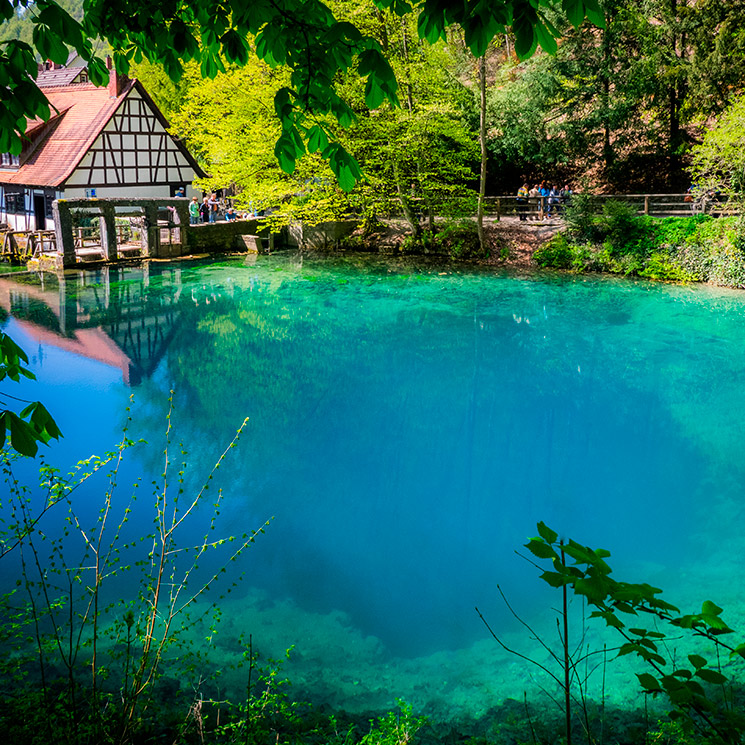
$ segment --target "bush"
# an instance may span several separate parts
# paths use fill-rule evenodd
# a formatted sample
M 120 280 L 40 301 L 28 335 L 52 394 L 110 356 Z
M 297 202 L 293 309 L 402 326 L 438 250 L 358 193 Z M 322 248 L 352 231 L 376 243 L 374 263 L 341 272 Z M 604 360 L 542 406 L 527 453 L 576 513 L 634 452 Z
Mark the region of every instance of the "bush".
M 548 268 L 569 269 L 572 265 L 573 260 L 572 255 L 572 249 L 569 244 L 566 237 L 563 233 L 559 233 L 551 238 L 550 240 L 534 252 L 533 258 L 539 267 Z
M 471 219 L 446 222 L 436 233 L 426 230 L 421 232 L 419 236 L 408 235 L 402 243 L 401 248 L 402 253 L 411 254 L 432 253 L 445 255 L 454 260 L 483 259 L 489 258 L 490 252 L 488 247 L 482 251 L 479 240 L 477 225 Z
M 633 207 L 627 203 L 614 200 L 609 200 L 604 203 L 602 212 L 596 219 L 596 229 L 606 243 L 610 246 L 612 255 L 616 256 L 629 253 L 635 253 L 643 255 L 651 246 L 654 240 L 654 231 L 649 217 L 639 217 Z
M 485 259 L 489 257 L 489 251 L 487 247 L 481 249 L 476 222 L 469 220 L 463 220 L 455 222 L 447 223 L 434 237 L 435 244 L 438 248 L 449 255 L 451 259 Z
M 745 219 L 738 217 L 713 218 L 707 214 L 659 219 L 635 215 L 633 208 L 625 203 L 609 200 L 603 206 L 600 214 L 593 213 L 598 201 L 580 195 L 567 212 L 567 230 L 556 236 L 535 252 L 534 259 L 538 266 L 586 272 L 596 271 L 639 276 L 655 280 L 680 282 L 705 281 L 732 287 L 745 288 Z
M 664 252 L 656 251 L 650 256 L 645 264 L 645 268 L 638 272 L 639 276 L 655 280 L 685 282 L 696 278 L 694 275 L 687 271 L 677 262 Z
M 597 237 L 595 227 L 595 219 L 598 211 L 599 203 L 597 198 L 587 194 L 578 194 L 573 196 L 570 202 L 565 209 L 564 218 L 568 233 L 579 242 L 595 242 Z

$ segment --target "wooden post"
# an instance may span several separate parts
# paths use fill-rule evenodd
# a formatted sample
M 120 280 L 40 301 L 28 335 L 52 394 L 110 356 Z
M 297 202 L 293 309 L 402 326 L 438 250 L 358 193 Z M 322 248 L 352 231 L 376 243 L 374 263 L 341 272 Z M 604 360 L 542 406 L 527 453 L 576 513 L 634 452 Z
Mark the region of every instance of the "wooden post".
M 64 268 L 75 266 L 76 262 L 76 257 L 72 225 L 72 218 L 70 209 L 65 200 L 55 200 L 52 205 L 53 217 L 55 225 L 56 241 L 57 252 L 62 255 L 62 263 Z
M 644 198 L 644 214 L 647 215 L 649 214 L 649 195 L 645 195 Z
M 144 209 L 143 250 L 144 254 L 148 256 L 157 257 L 161 257 L 160 232 L 158 224 L 158 206 L 146 206 Z
M 499 222 L 501 218 L 501 198 L 498 196 L 496 199 L 496 221 Z
M 115 260 L 118 256 L 115 214 L 114 206 L 100 204 L 101 215 L 99 219 L 101 247 L 103 252 L 104 259 L 107 261 Z

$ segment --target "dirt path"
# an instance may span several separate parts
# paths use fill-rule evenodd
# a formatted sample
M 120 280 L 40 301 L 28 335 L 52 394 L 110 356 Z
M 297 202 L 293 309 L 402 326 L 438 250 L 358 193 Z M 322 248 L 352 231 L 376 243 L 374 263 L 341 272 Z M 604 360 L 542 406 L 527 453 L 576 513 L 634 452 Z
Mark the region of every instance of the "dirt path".
M 488 263 L 520 267 L 527 267 L 531 265 L 534 251 L 545 243 L 564 227 L 563 220 L 557 219 L 538 221 L 521 221 L 514 217 L 504 217 L 499 221 L 491 219 L 486 221 L 487 236 L 493 239 L 496 245 L 506 245 L 509 249 L 509 256 L 505 261 L 496 257 Z
M 484 219 L 487 240 L 491 243 L 493 257 L 486 263 L 503 266 L 526 267 L 531 266 L 534 251 L 557 233 L 563 226 L 563 220 L 557 219 L 540 221 L 528 220 L 522 222 L 516 217 L 504 217 L 498 221 L 492 217 Z M 381 253 L 398 253 L 410 231 L 406 222 L 399 219 L 385 220 L 385 228 L 376 234 L 374 244 Z M 507 247 L 509 256 L 505 259 L 501 255 L 500 248 Z

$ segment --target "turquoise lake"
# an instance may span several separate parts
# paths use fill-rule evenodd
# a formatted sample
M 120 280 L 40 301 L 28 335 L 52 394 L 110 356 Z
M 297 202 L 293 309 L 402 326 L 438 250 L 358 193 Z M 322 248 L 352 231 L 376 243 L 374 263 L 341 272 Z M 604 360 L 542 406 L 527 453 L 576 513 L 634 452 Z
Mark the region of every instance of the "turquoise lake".
M 60 284 L 55 277 L 0 278 L 3 327 L 27 352 L 38 379 L 5 391 L 46 403 L 66 436 L 45 457 L 65 470 L 78 460 L 116 445 L 132 393 L 130 436 L 148 441 L 129 450 L 119 480 L 123 501 L 137 477 L 147 486 L 160 473 L 169 391 L 174 390 L 173 437 L 187 450 L 186 492 L 197 488 L 246 416 L 250 418 L 237 448 L 231 449 L 214 482 L 224 490 L 218 533 L 242 533 L 272 522 L 234 568 L 245 577 L 222 603 L 223 620 L 214 645 L 215 664 L 227 672 L 240 632 L 267 658 L 294 648 L 283 668 L 299 697 L 358 712 L 390 708 L 399 696 L 432 716 L 475 718 L 544 684 L 534 668 L 500 649 L 478 617 L 475 605 L 509 645 L 544 662 L 547 658 L 501 600 L 498 585 L 518 614 L 554 644 L 556 593 L 539 581 L 537 569 L 517 554 L 540 520 L 579 543 L 611 550 L 615 578 L 664 587 L 664 598 L 694 612 L 707 597 L 723 605 L 731 625 L 743 616 L 745 433 L 745 294 L 719 288 L 450 267 L 415 261 L 381 261 L 367 256 L 313 259 L 281 254 L 200 264 L 187 262 L 72 273 Z M 628 706 L 637 704 L 635 679 L 621 663 L 608 665 L 603 696 Z M 99 486 L 77 492 L 82 514 L 96 515 Z M 205 506 L 184 529 L 186 541 L 204 533 Z M 605 634 L 588 622 L 585 643 L 603 646 Z M 7 556 L 1 576 L 11 583 L 19 567 Z M 133 514 L 145 527 L 147 495 Z

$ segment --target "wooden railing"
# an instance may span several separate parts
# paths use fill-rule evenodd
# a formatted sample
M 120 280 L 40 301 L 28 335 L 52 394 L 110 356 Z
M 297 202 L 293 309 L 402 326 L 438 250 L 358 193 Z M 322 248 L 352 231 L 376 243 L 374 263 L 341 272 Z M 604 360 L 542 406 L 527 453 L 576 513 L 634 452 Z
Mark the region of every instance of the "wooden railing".
M 22 262 L 38 256 L 43 253 L 56 253 L 56 236 L 54 230 L 22 231 L 6 230 L 0 233 L 0 259 L 13 262 Z
M 732 205 L 710 196 L 694 198 L 689 194 L 622 194 L 618 195 L 591 195 L 592 202 L 597 205 L 597 212 L 601 211 L 604 202 L 611 200 L 625 203 L 635 208 L 638 214 L 657 217 L 686 216 L 697 214 L 709 214 L 715 216 L 738 214 L 738 210 Z M 529 197 L 526 203 L 511 194 L 486 198 L 486 206 L 485 213 L 498 219 L 503 216 L 518 216 L 523 215 L 525 219 L 540 220 L 560 216 L 570 200 L 559 197 Z

